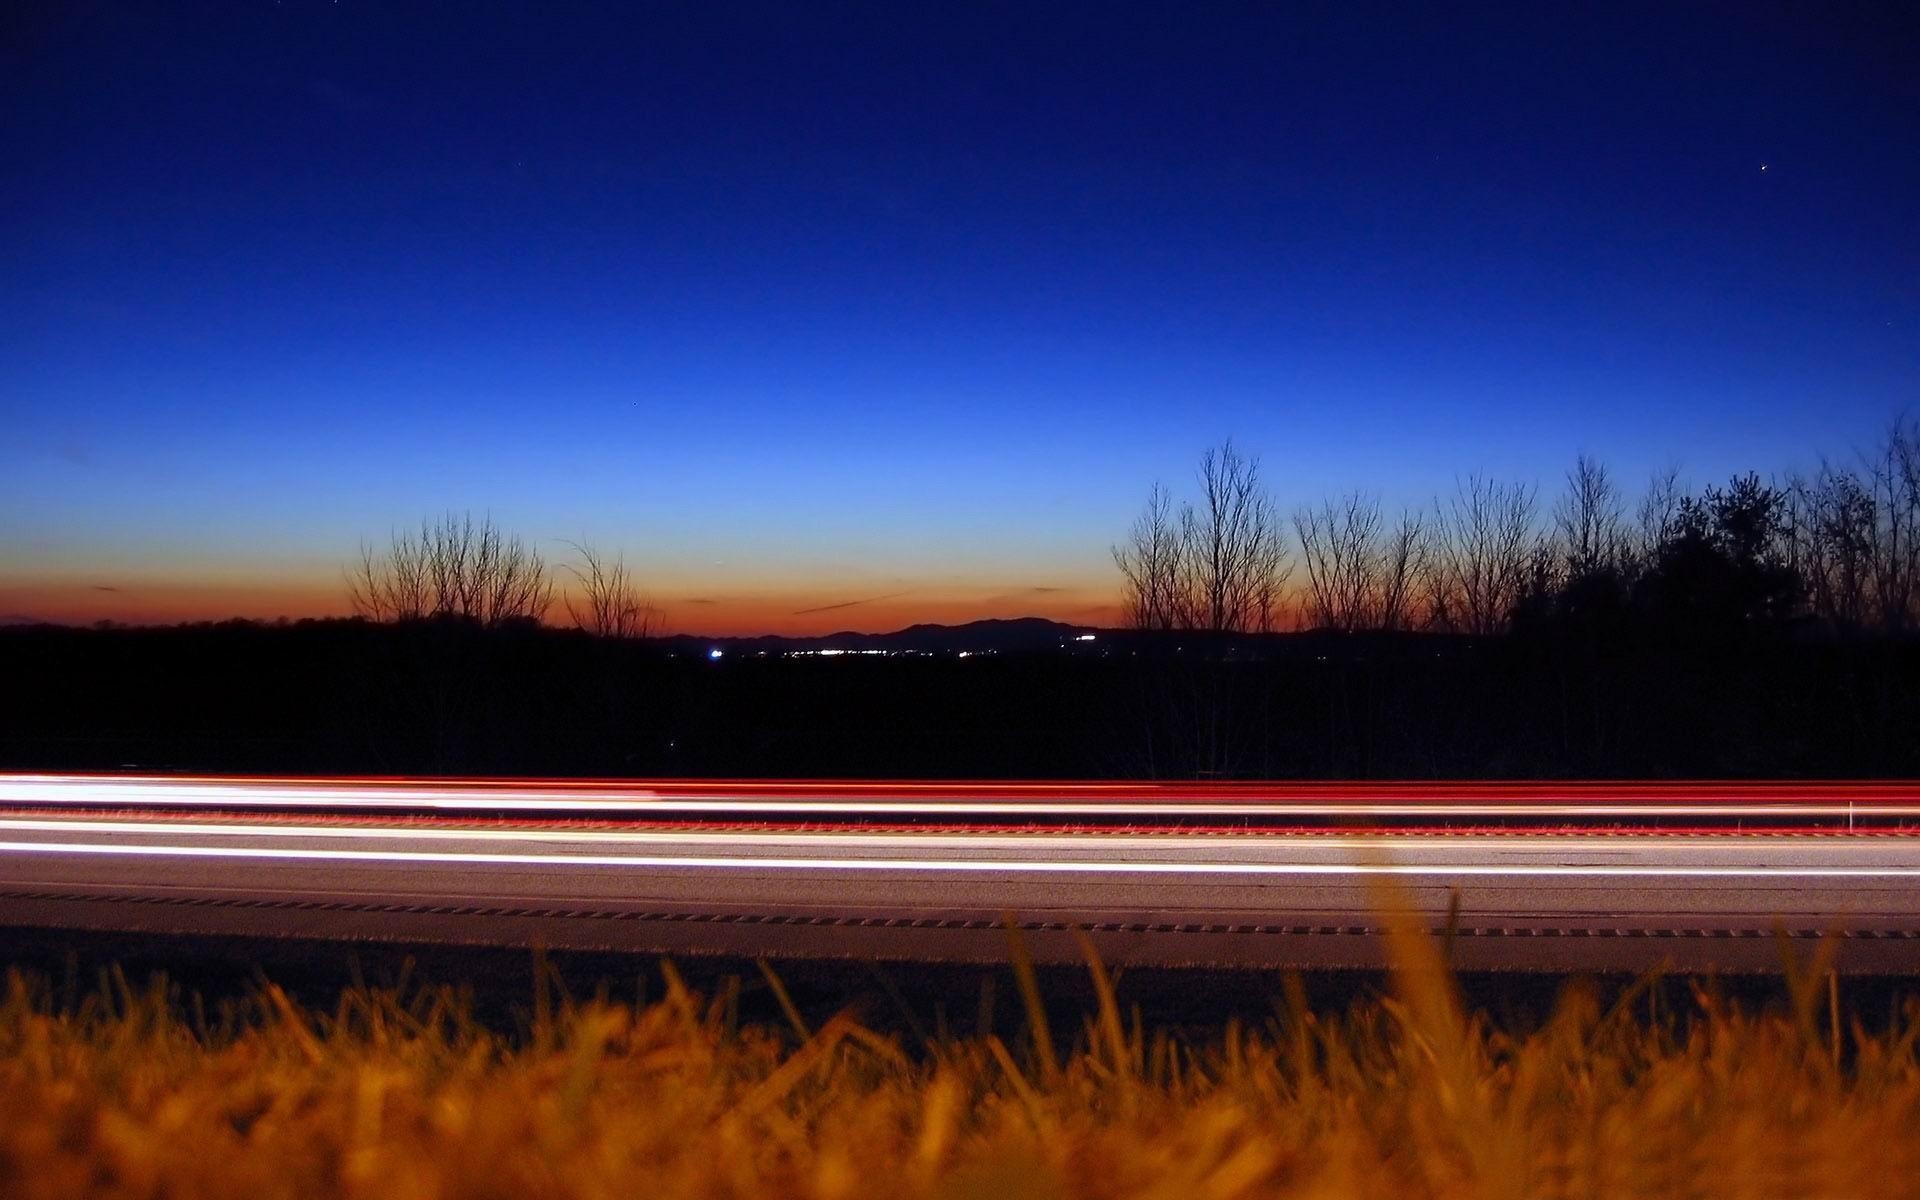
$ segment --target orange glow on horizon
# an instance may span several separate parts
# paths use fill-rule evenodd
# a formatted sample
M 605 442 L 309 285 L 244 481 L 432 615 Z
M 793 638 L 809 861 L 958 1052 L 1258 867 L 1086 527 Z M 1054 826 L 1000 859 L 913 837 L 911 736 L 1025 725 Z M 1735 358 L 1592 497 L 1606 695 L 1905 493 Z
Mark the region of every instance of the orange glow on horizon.
M 1115 588 L 1084 587 L 1010 590 L 949 585 L 908 590 L 867 600 L 814 586 L 769 586 L 765 591 L 712 594 L 655 594 L 654 603 L 662 612 L 662 633 L 716 636 L 812 636 L 847 631 L 883 633 L 920 623 L 957 624 L 988 618 L 1043 617 L 1067 623 L 1109 627 L 1120 622 L 1120 611 Z M 106 585 L 61 580 L 0 580 L 0 622 L 35 620 L 84 626 L 103 621 L 137 625 L 160 625 L 233 619 L 258 620 L 343 617 L 351 614 L 342 588 L 336 580 L 293 580 L 205 584 L 146 579 Z M 561 627 L 570 624 L 563 598 L 558 597 L 546 620 Z

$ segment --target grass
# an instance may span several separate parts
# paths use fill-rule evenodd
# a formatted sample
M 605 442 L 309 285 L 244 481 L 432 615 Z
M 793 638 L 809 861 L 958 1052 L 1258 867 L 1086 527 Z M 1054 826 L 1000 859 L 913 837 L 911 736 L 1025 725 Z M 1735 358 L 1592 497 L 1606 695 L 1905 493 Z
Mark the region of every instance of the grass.
M 738 987 L 703 998 L 665 964 L 666 996 L 647 1005 L 567 998 L 540 969 L 530 1018 L 511 1034 L 484 1026 L 461 991 L 439 987 L 349 988 L 330 1011 L 305 1010 L 272 985 L 211 1010 L 161 981 L 135 987 L 113 971 L 91 997 L 65 1000 L 39 979 L 13 972 L 0 999 L 0 1197 L 76 1197 L 923 1197 L 992 1200 L 1050 1197 L 1888 1197 L 1920 1195 L 1920 1000 L 1869 1030 L 1843 1013 L 1820 961 L 1789 972 L 1786 1004 L 1764 1011 L 1732 1004 L 1704 985 L 1683 1005 L 1661 1004 L 1670 989 L 1642 985 L 1603 1007 L 1592 990 L 1574 985 L 1536 1028 L 1516 1033 L 1464 1012 L 1435 945 L 1410 928 L 1398 933 L 1394 990 L 1335 1013 L 1314 1012 L 1291 979 L 1271 1021 L 1179 1036 L 1142 1027 L 1090 953 L 1097 1008 L 1076 1029 L 1050 1029 L 1032 969 L 1015 942 L 1016 978 L 1028 1016 L 1025 1035 L 904 1042 L 839 1014 L 813 1028 L 770 969 L 765 976 L 785 1023 L 738 1025 Z

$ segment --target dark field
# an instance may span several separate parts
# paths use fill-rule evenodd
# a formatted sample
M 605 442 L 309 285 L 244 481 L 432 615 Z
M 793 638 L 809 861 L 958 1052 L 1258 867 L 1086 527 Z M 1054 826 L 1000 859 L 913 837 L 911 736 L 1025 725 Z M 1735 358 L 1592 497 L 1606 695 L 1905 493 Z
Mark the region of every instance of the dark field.
M 1420 634 L 1282 635 L 1211 640 L 1114 634 L 1099 653 L 815 659 L 669 656 L 658 646 L 540 628 L 482 629 L 445 621 L 386 627 L 354 621 L 306 621 L 277 627 L 236 623 L 163 629 L 0 629 L 0 676 L 16 682 L 0 700 L 0 768 L 656 777 L 1469 779 L 1474 778 L 1891 778 L 1920 776 L 1920 642 L 1898 637 L 1845 638 L 1794 629 L 1687 631 L 1659 627 L 1547 627 L 1486 638 Z

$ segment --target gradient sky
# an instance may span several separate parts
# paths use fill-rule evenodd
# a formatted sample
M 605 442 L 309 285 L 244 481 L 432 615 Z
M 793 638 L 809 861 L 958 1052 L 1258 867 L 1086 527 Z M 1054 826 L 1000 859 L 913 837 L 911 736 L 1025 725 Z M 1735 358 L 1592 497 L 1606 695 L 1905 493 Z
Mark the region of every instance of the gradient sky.
M 625 550 L 679 629 L 718 633 L 873 628 L 992 615 L 1111 619 L 1117 586 L 1108 554 L 1156 477 L 1184 487 L 1201 450 L 1229 434 L 1258 455 L 1286 505 L 1359 485 L 1417 503 L 1473 469 L 1555 483 L 1576 452 L 1599 454 L 1631 485 L 1671 462 L 1697 483 L 1848 454 L 1920 400 L 1920 44 L 1910 5 L 1401 5 L 589 4 L 256 0 L 221 4 L 22 4 L 0 19 L 0 616 L 145 620 L 340 612 L 340 568 L 359 542 L 450 508 L 485 511 L 559 558 L 569 537 Z

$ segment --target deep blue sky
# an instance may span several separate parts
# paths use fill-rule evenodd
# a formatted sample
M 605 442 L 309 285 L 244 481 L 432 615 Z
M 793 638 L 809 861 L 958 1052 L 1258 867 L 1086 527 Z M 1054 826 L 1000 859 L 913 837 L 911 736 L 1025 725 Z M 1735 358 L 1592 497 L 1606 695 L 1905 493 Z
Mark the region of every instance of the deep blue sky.
M 1600 454 L 1634 487 L 1655 466 L 1678 461 L 1695 483 L 1849 453 L 1920 396 L 1920 39 L 1907 6 L 1536 4 L 1501 6 L 974 4 L 580 5 L 272 1 L 223 4 L 34 4 L 0 18 L 0 610 L 129 617 L 337 609 L 338 566 L 358 541 L 449 507 L 483 509 L 558 555 L 563 536 L 625 547 L 682 628 L 807 627 L 1089 609 L 1112 599 L 1107 554 L 1155 477 L 1184 484 L 1202 448 L 1229 434 L 1260 455 L 1285 503 L 1359 485 L 1417 503 L 1474 469 L 1554 483 L 1576 451 Z

